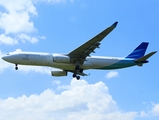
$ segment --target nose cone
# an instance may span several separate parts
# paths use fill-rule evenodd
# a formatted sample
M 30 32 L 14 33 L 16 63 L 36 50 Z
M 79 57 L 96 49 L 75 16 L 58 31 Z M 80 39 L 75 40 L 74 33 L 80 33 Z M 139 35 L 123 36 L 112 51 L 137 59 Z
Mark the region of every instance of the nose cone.
M 17 60 L 15 56 L 13 55 L 7 55 L 9 54 L 5 55 L 2 57 L 3 60 L 8 62 L 13 63 L 17 62 Z
M 3 56 L 2 59 L 6 61 L 8 60 L 8 57 L 7 56 Z
M 5 61 L 10 62 L 11 60 L 11 59 L 10 55 L 5 55 L 1 58 Z

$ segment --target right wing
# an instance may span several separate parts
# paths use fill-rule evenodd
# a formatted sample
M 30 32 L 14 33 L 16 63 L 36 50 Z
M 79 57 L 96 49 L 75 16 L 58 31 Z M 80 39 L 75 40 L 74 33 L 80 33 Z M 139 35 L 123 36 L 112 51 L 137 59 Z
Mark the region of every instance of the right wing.
M 84 63 L 86 57 L 91 55 L 89 54 L 93 52 L 95 52 L 93 51 L 97 48 L 99 48 L 100 43 L 103 39 L 105 37 L 116 27 L 118 22 L 115 22 L 115 23 L 100 33 L 85 43 L 79 47 L 68 54 L 68 55 L 71 59 L 71 63 L 75 63 L 78 62 L 79 64 L 83 64 L 83 61 Z

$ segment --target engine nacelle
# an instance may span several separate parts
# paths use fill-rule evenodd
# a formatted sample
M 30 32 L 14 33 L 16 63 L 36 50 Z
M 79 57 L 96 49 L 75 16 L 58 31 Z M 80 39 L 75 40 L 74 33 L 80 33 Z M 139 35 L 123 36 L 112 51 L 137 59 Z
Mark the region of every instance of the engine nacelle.
M 51 71 L 51 75 L 54 76 L 67 76 L 67 72 L 66 71 L 62 71 L 58 70 L 60 71 Z
M 70 57 L 69 56 L 61 55 L 60 55 L 56 54 L 58 55 L 53 55 L 53 62 L 65 63 L 69 63 L 70 61 Z

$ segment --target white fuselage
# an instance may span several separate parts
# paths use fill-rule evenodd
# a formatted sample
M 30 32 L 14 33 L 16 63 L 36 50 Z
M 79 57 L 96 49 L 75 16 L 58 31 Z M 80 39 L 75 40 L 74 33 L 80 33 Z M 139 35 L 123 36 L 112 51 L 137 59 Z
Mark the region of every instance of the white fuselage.
M 46 66 L 53 67 L 65 70 L 74 70 L 75 66 L 77 66 L 73 63 L 70 63 L 69 61 L 69 57 L 63 54 L 52 54 L 44 53 L 26 52 L 20 52 L 18 53 L 14 53 L 5 55 L 3 58 L 4 60 L 9 62 L 11 63 L 23 65 L 27 65 L 42 66 Z M 81 67 L 84 69 L 116 69 L 120 68 L 129 67 L 135 65 L 136 65 L 133 59 L 129 59 L 113 57 L 109 57 L 95 56 L 90 56 L 92 57 L 87 57 L 85 61 Z M 58 55 L 58 59 L 57 57 Z

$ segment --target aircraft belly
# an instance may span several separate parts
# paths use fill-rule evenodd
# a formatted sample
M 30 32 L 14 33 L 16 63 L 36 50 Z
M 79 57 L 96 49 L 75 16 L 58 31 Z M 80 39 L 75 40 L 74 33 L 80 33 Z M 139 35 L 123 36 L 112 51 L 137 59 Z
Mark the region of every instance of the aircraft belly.
M 75 68 L 75 64 L 67 63 L 62 63 L 52 62 L 48 65 L 51 67 L 57 68 L 65 70 L 74 70 Z

